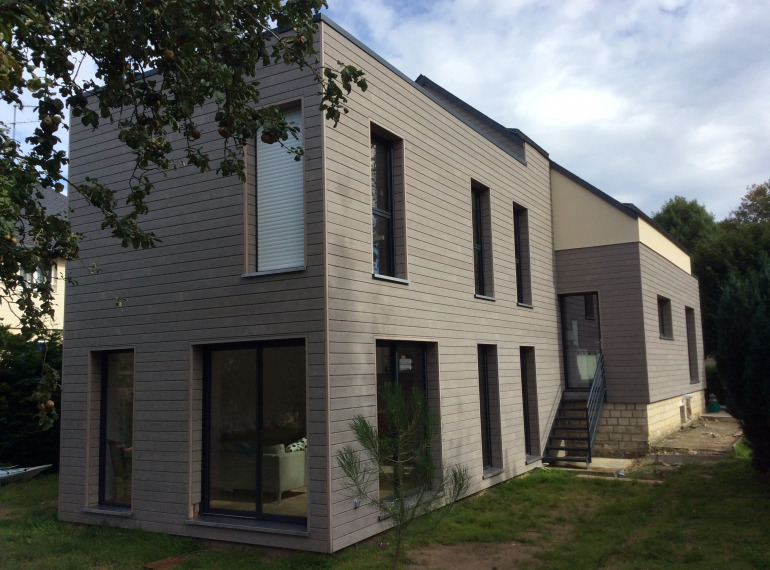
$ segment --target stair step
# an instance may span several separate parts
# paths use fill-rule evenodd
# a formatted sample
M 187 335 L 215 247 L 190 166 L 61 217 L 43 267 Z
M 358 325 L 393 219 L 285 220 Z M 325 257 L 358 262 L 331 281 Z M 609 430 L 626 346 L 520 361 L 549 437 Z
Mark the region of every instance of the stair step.
M 588 464 L 589 462 L 587 457 L 565 456 L 560 457 L 544 456 L 541 460 L 546 463 L 565 462 L 583 462 Z
M 583 425 L 566 425 L 564 426 L 553 426 L 553 429 L 564 430 L 581 430 L 585 431 L 587 430 L 587 426 Z
M 559 440 L 586 441 L 587 443 L 589 438 L 586 436 L 564 435 L 551 435 L 549 439 Z
M 587 447 L 583 447 L 561 446 L 553 446 L 549 445 L 544 449 L 549 450 L 555 450 L 571 452 L 583 452 L 588 453 L 590 449 Z

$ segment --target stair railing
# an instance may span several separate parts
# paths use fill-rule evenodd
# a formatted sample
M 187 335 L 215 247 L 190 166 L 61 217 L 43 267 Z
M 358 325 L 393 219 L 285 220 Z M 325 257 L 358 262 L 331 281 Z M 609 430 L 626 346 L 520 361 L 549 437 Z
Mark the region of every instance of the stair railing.
M 598 430 L 604 403 L 606 399 L 606 390 L 604 372 L 603 353 L 599 352 L 597 358 L 597 365 L 586 404 L 586 419 L 588 427 L 589 444 L 588 447 L 588 462 L 591 462 L 594 443 Z

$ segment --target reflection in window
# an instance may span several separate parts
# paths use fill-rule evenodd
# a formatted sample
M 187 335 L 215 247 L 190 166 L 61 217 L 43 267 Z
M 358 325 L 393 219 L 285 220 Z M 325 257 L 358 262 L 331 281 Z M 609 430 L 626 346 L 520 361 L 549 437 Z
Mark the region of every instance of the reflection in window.
M 371 164 L 373 244 L 373 272 L 378 275 L 395 276 L 395 258 L 393 184 L 393 146 L 391 142 L 373 133 L 371 139 Z
M 102 358 L 101 393 L 99 502 L 103 505 L 127 507 L 131 505 L 132 478 L 133 426 L 134 358 L 133 351 L 105 353 Z
M 417 343 L 401 343 L 385 341 L 378 341 L 376 358 L 378 398 L 377 403 L 378 433 L 388 433 L 389 428 L 387 424 L 382 395 L 382 388 L 388 383 L 393 383 L 399 386 L 407 397 L 414 390 L 420 391 L 427 401 L 426 355 L 426 345 Z M 397 474 L 392 478 L 385 475 L 380 475 L 379 495 L 382 500 L 394 494 L 394 485 L 401 485 L 407 490 L 416 490 L 424 479 L 419 472 L 419 467 L 416 462 L 411 464 L 408 462 L 402 474 Z M 384 469 L 393 469 L 387 465 Z
M 292 522 L 303 522 L 307 516 L 307 445 L 305 349 L 303 341 L 285 341 L 211 348 L 207 352 L 205 386 L 205 424 L 203 508 L 206 512 Z

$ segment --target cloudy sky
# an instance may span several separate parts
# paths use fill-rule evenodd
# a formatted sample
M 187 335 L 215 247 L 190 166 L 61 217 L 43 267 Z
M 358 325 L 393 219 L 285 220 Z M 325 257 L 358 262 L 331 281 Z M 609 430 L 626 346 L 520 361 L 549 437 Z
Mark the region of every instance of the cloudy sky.
M 326 14 L 412 79 L 421 73 L 505 126 L 519 128 L 550 153 L 551 159 L 623 202 L 632 202 L 650 215 L 676 194 L 700 201 L 720 220 L 738 205 L 748 186 L 770 178 L 770 1 L 754 0 L 329 0 L 330 8 Z M 20 114 L 17 135 L 22 138 L 32 125 Z M 0 119 L 10 125 L 13 112 L 3 106 Z
M 676 194 L 700 201 L 720 220 L 738 205 L 748 185 L 770 180 L 770 2 L 765 0 L 695 1 L 661 0 L 445 0 L 330 0 L 327 15 L 412 79 L 423 74 L 501 124 L 521 129 L 549 153 L 553 160 L 623 202 L 632 202 L 650 215 Z

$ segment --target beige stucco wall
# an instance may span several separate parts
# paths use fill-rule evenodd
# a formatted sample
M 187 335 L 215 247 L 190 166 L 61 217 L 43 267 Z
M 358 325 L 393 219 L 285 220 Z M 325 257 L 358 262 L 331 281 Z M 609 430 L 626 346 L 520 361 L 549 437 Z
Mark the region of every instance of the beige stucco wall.
M 669 239 L 653 226 L 644 220 L 640 218 L 637 220 L 639 232 L 639 240 L 651 249 L 670 261 L 689 274 L 691 273 L 691 264 L 689 255 Z
M 65 261 L 60 259 L 57 262 L 56 278 L 54 286 L 54 295 L 53 304 L 55 315 L 52 320 L 49 319 L 46 324 L 51 328 L 57 330 L 63 330 L 64 326 L 64 307 L 66 275 Z M 20 331 L 19 317 L 18 319 L 19 311 L 15 304 L 16 298 L 13 298 L 0 300 L 0 325 L 9 326 L 11 331 L 16 332 Z
M 640 217 L 632 217 L 564 175 L 551 168 L 551 184 L 553 204 L 554 246 L 556 251 L 570 249 L 601 246 L 635 242 L 641 242 L 688 273 L 692 272 L 688 254 L 652 225 Z
M 638 229 L 633 218 L 619 210 L 611 204 L 599 198 L 559 172 L 551 168 L 551 186 L 553 206 L 554 248 L 558 250 L 611 245 L 639 241 Z

